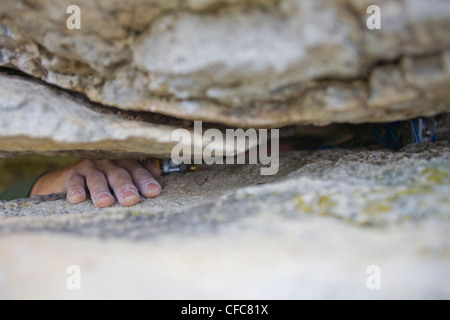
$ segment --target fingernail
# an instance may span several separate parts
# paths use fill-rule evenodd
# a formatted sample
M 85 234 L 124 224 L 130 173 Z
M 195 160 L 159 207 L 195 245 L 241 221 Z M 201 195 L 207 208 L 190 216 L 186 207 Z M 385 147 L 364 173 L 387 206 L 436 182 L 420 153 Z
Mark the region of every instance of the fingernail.
M 123 200 L 127 200 L 133 198 L 138 197 L 138 196 L 137 192 L 131 191 L 129 190 L 122 193 L 122 198 Z
M 158 185 L 153 183 L 146 184 L 147 192 L 149 195 L 153 195 L 159 193 L 160 193 L 161 189 L 162 188 Z
M 83 201 L 85 196 L 81 191 L 77 190 L 70 192 L 67 197 L 69 201 L 69 202 L 73 203 L 77 203 Z
M 76 197 L 84 194 L 80 191 L 78 190 L 76 190 L 69 193 L 69 195 L 70 198 Z
M 96 199 L 96 201 L 99 201 L 107 198 L 111 198 L 111 195 L 105 192 L 100 192 L 102 193 L 97 194 Z
M 140 199 L 140 197 L 138 193 L 134 191 L 128 190 L 121 194 L 121 198 L 120 204 L 123 206 L 132 206 L 138 203 Z
M 100 192 L 100 193 L 96 195 L 95 199 L 93 199 L 96 206 L 101 208 L 110 206 L 114 203 L 114 199 L 109 193 L 105 192 Z

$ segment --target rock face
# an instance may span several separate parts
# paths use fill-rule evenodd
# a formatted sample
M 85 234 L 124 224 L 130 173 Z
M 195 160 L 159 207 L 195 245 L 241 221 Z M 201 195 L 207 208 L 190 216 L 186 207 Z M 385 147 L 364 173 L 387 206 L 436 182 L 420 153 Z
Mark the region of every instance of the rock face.
M 447 141 L 426 145 L 410 145 L 398 152 L 359 149 L 347 150 L 299 151 L 283 154 L 280 159 L 280 170 L 278 176 L 260 176 L 258 166 L 221 165 L 200 167 L 196 173 L 176 174 L 162 177 L 163 194 L 154 199 L 143 200 L 136 207 L 97 209 L 89 201 L 76 205 L 66 204 L 63 194 L 0 203 L 0 298 L 106 298 L 223 299 L 374 298 L 393 299 L 450 298 L 450 201 L 450 145 Z M 81 268 L 81 290 L 67 290 L 67 270 L 72 264 Z M 369 267 L 374 265 L 381 269 L 381 290 L 368 290 Z
M 23 154 L 36 153 L 46 155 L 62 154 L 71 156 L 95 158 L 134 158 L 151 157 L 170 158 L 174 146 L 191 149 L 197 136 L 203 150 L 209 145 L 226 154 L 238 154 L 244 152 L 249 145 L 235 145 L 233 141 L 214 142 L 203 140 L 201 136 L 204 130 L 196 129 L 194 123 L 151 113 L 138 112 L 126 112 L 92 103 L 84 97 L 61 89 L 31 78 L 3 72 L 0 69 L 0 138 L 0 157 L 11 157 Z M 172 133 L 177 129 L 186 129 L 192 139 L 172 139 Z M 289 132 L 293 130 L 285 129 L 280 132 Z
M 7 156 L 32 152 L 50 155 L 54 152 L 99 158 L 106 157 L 131 157 L 135 155 L 157 155 L 170 157 L 171 150 L 175 144 L 171 139 L 171 134 L 175 128 L 187 126 L 180 121 L 172 121 L 172 125 L 162 123 L 167 122 L 163 117 L 152 119 L 140 117 L 127 119 L 126 114 L 119 114 L 111 109 L 97 107 L 82 97 L 78 97 L 31 79 L 0 73 L 0 135 L 2 139 L 0 143 L 0 154 Z
M 192 131 L 193 120 L 204 120 L 206 127 L 281 128 L 283 135 L 310 133 L 318 129 L 307 124 L 385 122 L 450 112 L 450 0 L 133 0 L 0 0 L 0 158 L 32 153 L 97 158 L 156 156 L 168 157 L 175 144 L 170 137 L 178 127 Z M 136 207 L 98 209 L 88 200 L 78 205 L 69 205 L 62 194 L 0 202 L 0 298 L 294 299 L 299 298 L 444 298 L 450 298 L 450 187 L 449 117 L 443 114 L 437 133 L 440 141 L 434 144 L 410 145 L 397 152 L 361 148 L 290 152 L 280 155 L 278 175 L 261 176 L 261 165 L 200 165 L 197 171 L 160 177 L 163 191 L 159 198 L 143 200 Z M 375 4 L 381 7 L 381 30 L 366 28 L 367 6 Z M 68 5 L 81 7 L 81 29 L 69 30 L 66 25 Z M 80 267 L 82 290 L 68 290 L 67 271 L 70 266 Z M 370 274 L 371 270 L 381 270 L 381 288 L 374 290 Z M 343 141 L 334 127 L 329 132 L 337 143 Z M 222 148 L 235 151 L 234 143 Z
M 68 30 L 66 8 L 75 2 L 70 0 L 3 0 L 0 9 L 0 66 L 15 68 L 49 83 L 85 94 L 92 101 L 126 110 L 149 111 L 184 119 L 199 120 L 244 127 L 262 126 L 277 127 L 292 124 L 327 124 L 331 122 L 370 122 L 389 121 L 449 111 L 450 93 L 447 89 L 450 83 L 450 3 L 445 0 L 366 1 L 348 0 L 331 1 L 327 0 L 191 0 L 187 1 L 148 0 L 120 1 L 98 0 L 75 0 L 81 9 L 81 30 Z M 366 27 L 367 7 L 377 3 L 381 9 L 382 24 L 380 30 L 370 30 Z

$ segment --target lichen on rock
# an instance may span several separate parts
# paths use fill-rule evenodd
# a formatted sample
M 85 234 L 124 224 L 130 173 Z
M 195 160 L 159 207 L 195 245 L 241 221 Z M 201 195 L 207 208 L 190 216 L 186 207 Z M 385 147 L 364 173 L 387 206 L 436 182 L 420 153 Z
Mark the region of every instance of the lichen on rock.
M 78 0 L 0 0 L 0 157 L 11 157 L 16 166 L 5 166 L 8 170 L 20 169 L 16 156 L 25 154 L 66 155 L 76 158 L 116 158 L 169 157 L 176 142 L 171 139 L 175 129 L 183 128 L 192 133 L 194 120 L 206 122 L 204 128 L 280 128 L 280 136 L 310 142 L 317 133 L 327 136 L 327 150 L 293 150 L 280 153 L 277 175 L 261 176 L 261 165 L 199 165 L 196 171 L 159 177 L 163 191 L 157 198 L 143 199 L 134 207 L 96 208 L 90 198 L 76 205 L 69 204 L 64 193 L 0 202 L 0 298 L 122 298 L 181 299 L 412 298 L 448 298 L 450 294 L 450 199 L 450 124 L 450 49 L 450 1 L 446 0 Z M 367 131 L 373 141 L 375 123 L 438 115 L 436 133 L 438 143 L 410 144 L 395 152 L 359 142 Z M 83 290 L 66 290 L 66 267 L 78 265 L 83 273 Z M 368 5 L 379 5 L 382 13 L 382 29 L 369 30 L 366 25 Z M 81 10 L 81 30 L 66 28 L 67 6 L 77 4 Z M 367 271 L 373 266 L 382 270 L 382 290 L 370 290 Z M 359 147 L 338 148 L 356 135 Z M 1 175 L 3 184 L 11 181 L 13 174 Z M 47 167 L 64 163 L 38 160 Z M 234 145 L 223 144 L 223 151 L 236 150 Z M 182 142 L 190 149 L 192 142 Z

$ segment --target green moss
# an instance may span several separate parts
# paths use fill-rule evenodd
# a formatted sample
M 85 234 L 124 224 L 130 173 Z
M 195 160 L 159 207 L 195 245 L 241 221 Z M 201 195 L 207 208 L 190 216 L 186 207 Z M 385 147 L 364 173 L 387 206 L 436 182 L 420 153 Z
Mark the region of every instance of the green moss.
M 375 206 L 375 210 L 379 212 L 386 212 L 391 211 L 391 206 L 387 204 L 383 203 L 382 203 Z
M 382 198 L 384 199 L 371 200 L 367 201 L 363 209 L 363 213 L 370 216 L 373 216 L 385 213 L 392 211 L 392 202 L 387 198 Z
M 422 175 L 427 179 L 425 180 L 438 184 L 450 184 L 450 165 L 449 168 L 444 167 L 444 169 L 437 168 L 433 167 L 429 167 L 421 171 Z
M 304 202 L 302 198 L 298 195 L 295 195 L 294 198 L 300 211 L 307 213 L 311 213 L 313 212 L 313 208 L 309 205 Z
M 58 157 L 48 157 L 36 155 L 28 155 L 26 156 L 20 156 L 15 158 L 5 159 L 0 159 L 0 193 L 4 191 L 9 185 L 39 174 L 46 171 L 72 164 L 79 160 L 74 158 L 57 156 Z
M 153 212 L 145 211 L 146 212 L 142 211 L 130 211 L 127 213 L 131 216 L 136 217 L 149 217 L 154 215 L 154 213 Z
M 404 197 L 412 196 L 422 194 L 430 194 L 434 192 L 434 190 L 432 186 L 424 184 L 413 184 L 406 188 L 398 191 L 397 190 L 393 196 L 394 201 L 395 200 L 399 198 Z
M 331 208 L 332 207 L 336 207 L 337 205 L 338 204 L 334 201 L 328 196 L 321 196 L 318 201 L 319 206 L 323 207 L 324 206 Z
M 330 197 L 325 195 L 320 197 L 317 201 L 312 204 L 309 204 L 304 201 L 301 196 L 295 194 L 294 199 L 300 211 L 304 212 L 305 213 L 316 213 L 323 216 L 327 216 L 331 215 L 330 210 L 332 208 L 337 206 L 337 203 L 330 198 Z
M 331 215 L 330 210 L 332 208 L 336 207 L 337 205 L 337 203 L 328 196 L 321 196 L 318 201 L 319 209 L 319 214 L 322 216 L 327 216 Z

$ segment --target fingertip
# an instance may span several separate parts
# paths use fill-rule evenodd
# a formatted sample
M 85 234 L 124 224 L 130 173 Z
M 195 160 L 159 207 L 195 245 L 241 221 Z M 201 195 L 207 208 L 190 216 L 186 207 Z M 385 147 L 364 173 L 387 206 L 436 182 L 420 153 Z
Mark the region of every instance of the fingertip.
M 99 208 L 103 208 L 112 206 L 114 203 L 115 202 L 113 197 L 108 197 L 110 198 L 105 198 L 94 202 L 94 205 Z
M 145 186 L 144 196 L 147 198 L 153 198 L 157 196 L 161 193 L 162 190 L 160 185 L 154 183 L 150 183 Z
M 134 206 L 134 205 L 138 204 L 140 200 L 139 197 L 132 197 L 134 198 L 126 199 L 122 200 L 121 205 L 121 206 L 126 207 Z
M 123 206 L 127 206 L 125 207 L 136 205 L 138 202 L 139 204 L 140 198 L 138 192 L 133 190 L 129 190 L 124 192 L 123 192 L 121 196 L 120 203 Z
M 101 208 L 108 207 L 113 205 L 115 201 L 113 196 L 104 192 L 97 195 L 96 199 L 93 199 L 93 202 L 95 206 Z
M 83 202 L 86 198 L 86 193 L 78 190 L 74 191 L 71 191 L 67 193 L 67 201 L 72 204 L 77 204 Z

